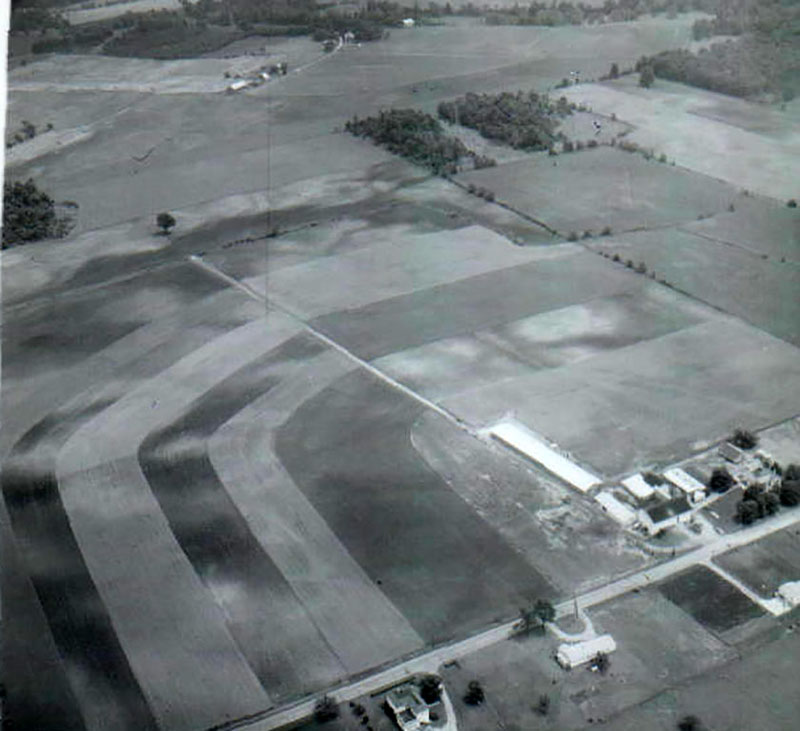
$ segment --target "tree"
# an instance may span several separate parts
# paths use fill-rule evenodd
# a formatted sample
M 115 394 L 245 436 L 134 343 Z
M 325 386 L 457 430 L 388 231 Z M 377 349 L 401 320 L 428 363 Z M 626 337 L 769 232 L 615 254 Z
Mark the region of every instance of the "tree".
M 781 505 L 788 507 L 793 507 L 800 504 L 800 480 L 791 480 L 783 479 L 779 492 L 779 498 Z
M 735 446 L 741 449 L 753 449 L 758 443 L 758 438 L 750 432 L 741 428 L 737 428 L 730 440 Z
M 617 64 L 618 63 L 612 63 L 609 73 L 609 78 L 612 79 L 617 79 L 619 76 L 619 68 Z
M 795 481 L 800 480 L 800 466 L 793 463 L 789 463 L 783 472 L 783 476 L 784 480 L 789 481 Z
M 538 599 L 534 606 L 534 611 L 537 617 L 544 623 L 551 622 L 555 619 L 556 614 L 555 609 L 551 603 L 546 600 Z
M 549 713 L 550 699 L 547 694 L 542 694 L 539 698 L 538 704 L 536 708 L 536 712 L 543 716 L 545 716 Z
M 687 715 L 678 721 L 677 728 L 681 731 L 702 731 L 702 724 L 699 718 L 693 715 Z
M 485 694 L 480 683 L 474 679 L 468 685 L 468 690 L 463 699 L 466 704 L 475 706 L 483 703 L 485 699 Z
M 758 503 L 754 500 L 747 499 L 737 502 L 737 520 L 744 525 L 749 525 L 758 519 L 760 511 Z
M 441 697 L 442 688 L 440 679 L 435 675 L 430 674 L 422 677 L 419 683 L 420 695 L 425 702 L 430 705 L 437 702 Z
M 314 711 L 314 717 L 317 722 L 321 723 L 325 723 L 335 719 L 339 716 L 339 709 L 337 704 L 333 698 L 326 695 L 316 703 Z
M 639 86 L 645 88 L 650 88 L 654 82 L 655 77 L 652 65 L 647 64 L 642 67 L 640 73 L 639 82 Z
M 57 218 L 55 211 L 55 203 L 49 195 L 38 189 L 32 179 L 23 182 L 13 182 L 8 181 L 4 182 L 2 237 L 2 248 L 65 235 L 67 231 L 68 218 Z
M 708 486 L 711 491 L 719 493 L 724 493 L 734 484 L 734 480 L 727 468 L 723 467 L 714 469 L 708 482 Z
M 165 235 L 169 233 L 169 230 L 176 225 L 176 220 L 170 213 L 162 212 L 157 215 L 156 220 L 157 225 Z

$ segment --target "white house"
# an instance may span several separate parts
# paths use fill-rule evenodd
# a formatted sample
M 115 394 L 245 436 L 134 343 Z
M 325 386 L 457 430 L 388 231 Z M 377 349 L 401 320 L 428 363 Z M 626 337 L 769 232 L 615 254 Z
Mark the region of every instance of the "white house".
M 565 643 L 560 645 L 556 654 L 556 660 L 564 669 L 570 669 L 584 664 L 592 659 L 599 653 L 608 654 L 616 650 L 616 643 L 611 635 L 606 634 L 586 641 L 575 643 Z
M 630 525 L 636 521 L 637 517 L 635 510 L 622 502 L 610 492 L 605 491 L 598 494 L 595 499 L 612 518 L 624 526 Z
M 642 501 L 651 497 L 655 492 L 654 488 L 645 480 L 641 474 L 637 473 L 623 480 L 622 484 L 637 500 Z
M 241 90 L 245 88 L 249 85 L 248 81 L 244 79 L 239 80 L 235 81 L 228 86 L 227 90 L 230 94 Z
M 417 731 L 421 726 L 431 724 L 429 708 L 422 699 L 416 686 L 409 683 L 394 688 L 386 695 L 386 701 L 393 712 L 398 726 L 404 731 Z
M 410 27 L 414 27 L 415 25 L 415 20 L 411 18 L 407 18 L 402 21 L 404 27 L 408 28 Z

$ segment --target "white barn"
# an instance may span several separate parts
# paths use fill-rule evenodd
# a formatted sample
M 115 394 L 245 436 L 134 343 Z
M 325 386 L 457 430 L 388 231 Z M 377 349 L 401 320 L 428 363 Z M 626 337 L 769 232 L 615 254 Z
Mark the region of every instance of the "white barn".
M 645 480 L 641 474 L 638 473 L 622 480 L 622 484 L 637 500 L 642 501 L 651 497 L 655 492 L 654 488 Z
M 679 488 L 688 495 L 694 495 L 698 492 L 705 492 L 705 486 L 699 481 L 680 468 L 676 467 L 665 471 L 664 476 L 673 484 Z
M 576 643 L 565 643 L 559 646 L 556 655 L 556 660 L 564 669 L 570 669 L 582 665 L 591 660 L 599 653 L 608 654 L 616 650 L 616 643 L 611 635 L 602 635 L 590 640 Z
M 605 491 L 598 494 L 595 499 L 612 518 L 624 526 L 630 525 L 636 521 L 637 517 L 635 510 L 621 501 L 610 492 Z

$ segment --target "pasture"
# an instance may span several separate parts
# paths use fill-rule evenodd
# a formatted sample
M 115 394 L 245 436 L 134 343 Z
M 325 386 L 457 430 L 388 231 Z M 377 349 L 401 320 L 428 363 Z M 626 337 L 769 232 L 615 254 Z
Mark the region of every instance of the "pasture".
M 712 219 L 715 223 L 704 221 L 670 230 L 642 231 L 592 242 L 592 248 L 625 261 L 641 262 L 660 279 L 702 301 L 732 314 L 773 335 L 800 346 L 800 299 L 796 295 L 800 287 L 800 266 L 794 261 L 784 261 L 753 249 L 769 245 L 759 244 L 760 238 L 746 239 L 748 249 L 718 237 L 720 229 L 734 229 L 737 220 L 725 221 L 732 213 L 722 213 Z M 781 249 L 791 247 L 790 228 L 783 228 L 784 237 Z
M 754 591 L 765 598 L 771 598 L 780 585 L 787 582 L 800 580 L 800 531 L 795 527 L 789 527 L 767 536 L 756 542 L 735 549 L 716 558 L 715 563 L 733 574 Z
M 735 187 L 775 198 L 781 202 L 797 195 L 796 174 L 793 162 L 800 152 L 800 125 L 792 114 L 766 105 L 757 105 L 704 90 L 659 79 L 649 90 L 638 87 L 638 73 L 614 81 L 576 86 L 564 91 L 571 101 L 586 103 L 594 112 L 609 116 L 614 113 L 619 120 L 631 124 L 635 129 L 628 138 L 642 146 L 662 153 L 682 167 L 727 182 Z
M 565 238 L 571 231 L 581 237 L 587 230 L 597 237 L 607 226 L 614 234 L 633 229 L 659 227 L 683 223 L 727 209 L 737 192 L 732 186 L 627 152 L 609 147 L 600 147 L 560 155 L 556 158 L 540 155 L 490 168 L 464 173 L 456 177 L 461 183 L 483 187 L 495 193 L 497 200 L 554 228 Z

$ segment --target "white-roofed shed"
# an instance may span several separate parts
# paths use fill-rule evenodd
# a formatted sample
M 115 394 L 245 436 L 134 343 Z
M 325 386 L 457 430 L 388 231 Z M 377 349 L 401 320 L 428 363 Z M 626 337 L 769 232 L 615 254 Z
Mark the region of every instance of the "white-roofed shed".
M 664 476 L 673 484 L 689 495 L 692 495 L 698 491 L 704 491 L 706 486 L 680 468 L 676 467 L 665 471 Z
M 623 485 L 637 500 L 645 500 L 653 495 L 655 492 L 654 488 L 645 480 L 641 474 L 638 473 L 621 481 Z
M 629 525 L 636 521 L 637 517 L 635 510 L 622 502 L 611 493 L 605 491 L 596 495 L 595 499 L 614 520 L 625 526 Z
M 592 660 L 599 653 L 608 654 L 616 650 L 616 643 L 611 635 L 606 634 L 586 641 L 575 643 L 565 643 L 560 645 L 556 654 L 556 659 L 559 664 L 566 669 L 574 668 Z

